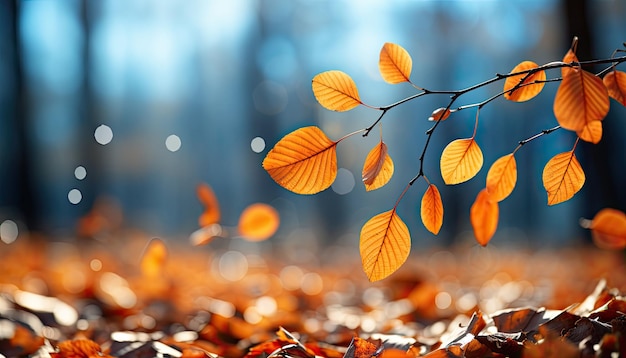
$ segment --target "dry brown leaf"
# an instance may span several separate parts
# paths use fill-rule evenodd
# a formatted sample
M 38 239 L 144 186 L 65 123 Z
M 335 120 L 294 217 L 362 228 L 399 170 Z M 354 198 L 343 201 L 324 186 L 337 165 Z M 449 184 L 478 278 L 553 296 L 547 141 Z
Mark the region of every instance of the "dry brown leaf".
M 365 160 L 362 172 L 362 179 L 367 191 L 375 190 L 387 184 L 393 175 L 394 169 L 394 164 L 388 153 L 386 144 L 381 140 L 368 154 Z

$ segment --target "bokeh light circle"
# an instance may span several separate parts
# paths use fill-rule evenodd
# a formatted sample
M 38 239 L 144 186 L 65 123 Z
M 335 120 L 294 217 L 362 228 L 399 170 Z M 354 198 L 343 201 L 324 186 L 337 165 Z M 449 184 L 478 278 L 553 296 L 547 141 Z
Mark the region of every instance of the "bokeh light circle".
M 95 132 L 94 133 L 94 137 L 97 142 L 102 145 L 105 145 L 111 142 L 113 138 L 113 133 L 112 129 L 108 126 L 103 124 L 96 128 Z

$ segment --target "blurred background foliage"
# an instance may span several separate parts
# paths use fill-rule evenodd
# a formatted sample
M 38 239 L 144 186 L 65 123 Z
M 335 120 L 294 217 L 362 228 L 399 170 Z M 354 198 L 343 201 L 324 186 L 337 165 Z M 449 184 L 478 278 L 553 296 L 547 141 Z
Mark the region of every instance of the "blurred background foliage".
M 0 221 L 12 220 L 20 228 L 64 239 L 73 237 L 77 219 L 87 214 L 100 198 L 113 198 L 122 210 L 125 225 L 154 235 L 185 238 L 197 228 L 202 208 L 194 190 L 201 181 L 211 184 L 220 200 L 223 225 L 236 225 L 238 214 L 249 204 L 260 201 L 277 207 L 283 223 L 272 243 L 298 242 L 313 246 L 330 241 L 357 245 L 360 227 L 371 217 L 392 207 L 406 183 L 416 174 L 431 111 L 447 104 L 448 97 L 427 96 L 394 109 L 384 117 L 383 135 L 397 170 L 388 186 L 368 194 L 359 180 L 364 158 L 378 139 L 378 129 L 367 138 L 353 137 L 338 146 L 340 172 L 333 188 L 314 196 L 298 196 L 278 187 L 260 165 L 266 153 L 283 135 L 299 127 L 318 124 L 332 140 L 372 123 L 380 113 L 363 107 L 344 113 L 329 112 L 316 103 L 311 90 L 312 76 L 334 68 L 349 73 L 356 82 L 364 102 L 379 107 L 416 93 L 409 85 L 388 86 L 378 74 L 378 54 L 385 41 L 402 45 L 413 56 L 412 82 L 432 90 L 457 90 L 509 71 L 523 59 L 541 64 L 561 59 L 576 34 L 580 39 L 578 53 L 580 60 L 607 57 L 626 40 L 626 3 L 617 0 L 421 1 L 187 0 L 183 1 L 59 0 L 6 0 L 0 4 Z M 560 130 L 526 145 L 518 154 L 519 183 L 511 196 L 500 205 L 500 222 L 493 245 L 558 245 L 586 239 L 589 234 L 577 226 L 579 217 L 591 217 L 602 207 L 626 208 L 624 160 L 626 156 L 626 111 L 613 101 L 601 145 L 582 143 L 576 151 L 588 176 L 583 190 L 571 201 L 549 208 L 540 174 L 549 157 L 572 148 L 574 134 Z M 483 184 L 489 164 L 502 155 L 511 152 L 519 141 L 557 124 L 551 110 L 557 84 L 547 84 L 542 94 L 528 103 L 492 102 L 481 111 L 477 140 L 485 156 L 485 166 L 477 178 L 465 184 L 445 187 L 438 169 L 440 152 L 451 139 L 471 136 L 475 110 L 457 112 L 439 127 L 428 150 L 425 165 L 426 176 L 441 190 L 445 208 L 444 227 L 437 238 L 426 231 L 419 220 L 419 203 L 426 186 L 420 180 L 400 203 L 399 212 L 411 230 L 414 246 L 446 245 L 459 240 L 470 240 L 469 207 Z M 466 95 L 458 105 L 480 101 L 500 91 L 502 82 Z

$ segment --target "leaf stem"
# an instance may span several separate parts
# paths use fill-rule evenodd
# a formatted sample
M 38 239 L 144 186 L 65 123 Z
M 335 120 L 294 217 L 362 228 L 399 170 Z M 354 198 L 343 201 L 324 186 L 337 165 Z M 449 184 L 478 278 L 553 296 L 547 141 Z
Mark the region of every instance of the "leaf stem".
M 336 141 L 334 142 L 338 144 L 340 142 L 348 138 L 361 132 L 363 132 L 367 130 L 368 129 L 361 129 L 354 131 L 345 135 Z M 365 136 L 366 136 L 366 134 L 362 135 Z

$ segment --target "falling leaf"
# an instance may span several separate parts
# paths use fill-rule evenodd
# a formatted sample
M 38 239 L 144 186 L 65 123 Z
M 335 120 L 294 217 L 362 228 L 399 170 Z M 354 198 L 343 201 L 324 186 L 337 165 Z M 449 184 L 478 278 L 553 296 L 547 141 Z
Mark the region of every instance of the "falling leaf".
M 429 184 L 427 189 L 422 198 L 420 212 L 422 221 L 427 230 L 436 235 L 438 234 L 442 225 L 444 210 L 441 196 L 437 187 L 433 184 Z
M 602 121 L 598 120 L 594 120 L 586 123 L 583 128 L 577 131 L 577 135 L 583 140 L 595 144 L 599 143 L 602 137 L 603 131 L 602 125 Z
M 477 241 L 481 246 L 486 246 L 491 239 L 497 229 L 499 213 L 499 209 L 497 201 L 491 199 L 487 189 L 483 189 L 478 194 L 470 210 L 470 221 L 473 228 L 474 234 Z
M 620 103 L 624 106 L 626 106 L 626 73 L 621 71 L 614 70 L 606 74 L 603 79 L 603 82 L 608 91 L 609 96 L 614 99 Z
M 215 194 L 211 187 L 207 183 L 202 183 L 197 186 L 197 196 L 199 200 L 202 204 L 204 206 L 205 210 L 199 218 L 199 227 L 205 227 L 219 222 L 221 217 L 219 203 Z
M 610 104 L 607 90 L 600 78 L 591 73 L 581 69 L 576 72 L 570 72 L 564 76 L 556 94 L 553 107 L 554 113 L 558 122 L 563 128 L 574 131 L 582 130 L 587 123 L 598 120 L 602 120 L 608 113 Z
M 448 185 L 461 183 L 471 179 L 479 172 L 483 164 L 483 155 L 481 149 L 473 138 L 467 138 L 454 140 L 445 147 L 442 153 L 440 161 L 440 167 L 443 180 Z
M 395 84 L 403 82 L 410 82 L 410 76 L 412 69 L 412 59 L 408 52 L 402 47 L 396 44 L 390 43 L 385 43 L 380 52 L 379 69 L 382 76 L 385 81 L 391 84 Z
M 622 211 L 610 208 L 604 208 L 597 213 L 592 220 L 581 220 L 581 225 L 586 228 L 591 230 L 594 243 L 600 248 L 614 250 L 620 250 L 626 248 L 626 214 Z
M 548 205 L 554 205 L 568 200 L 574 196 L 582 187 L 585 181 L 585 174 L 573 151 L 569 151 L 556 155 L 548 161 L 544 168 L 542 178 L 544 187 L 548 195 Z
M 486 188 L 492 200 L 499 202 L 503 200 L 510 195 L 516 185 L 517 173 L 516 161 L 514 156 L 512 153 L 501 157 L 494 162 L 487 173 L 486 184 Z
M 520 74 L 506 78 L 503 91 L 506 99 L 517 102 L 523 102 L 531 99 L 540 93 L 544 86 L 546 78 L 545 71 L 541 70 L 530 74 Z M 511 73 L 513 73 L 531 70 L 538 67 L 538 65 L 531 61 L 524 61 L 514 67 Z M 515 87 L 515 90 L 508 92 Z
M 336 142 L 331 141 L 318 127 L 310 126 L 298 129 L 284 136 L 266 156 L 263 162 L 263 167 L 278 184 L 291 191 L 300 194 L 314 194 L 328 188 L 335 180 L 337 173 Z
M 247 207 L 241 214 L 239 218 L 238 227 L 239 233 L 246 239 L 253 241 L 259 241 L 266 240 L 274 234 L 278 228 L 280 223 L 280 218 L 278 212 L 272 206 L 262 203 L 256 203 Z
M 324 107 L 330 110 L 339 111 L 347 111 L 352 109 L 362 103 L 360 99 L 356 85 L 350 76 L 343 72 L 336 70 L 332 70 L 321 73 L 315 76 L 312 81 L 312 87 L 314 95 L 318 102 Z
M 388 183 L 392 176 L 394 171 L 394 165 L 392 160 L 388 153 L 386 144 L 381 140 L 378 145 L 377 145 L 370 151 L 365 160 L 362 172 L 362 179 L 365 185 L 366 190 L 369 191 L 377 189 Z
M 428 119 L 430 121 L 442 121 L 448 118 L 451 112 L 450 110 L 442 107 L 437 109 L 433 111 L 431 115 Z
M 410 233 L 406 225 L 397 214 L 395 209 L 378 214 L 365 223 L 360 234 L 360 251 L 363 268 L 369 280 L 373 282 L 383 279 L 395 272 L 407 259 L 410 251 L 411 243 Z
M 142 274 L 146 277 L 151 278 L 157 277 L 161 275 L 167 258 L 167 248 L 162 240 L 155 238 L 150 240 L 143 253 L 140 266 Z

